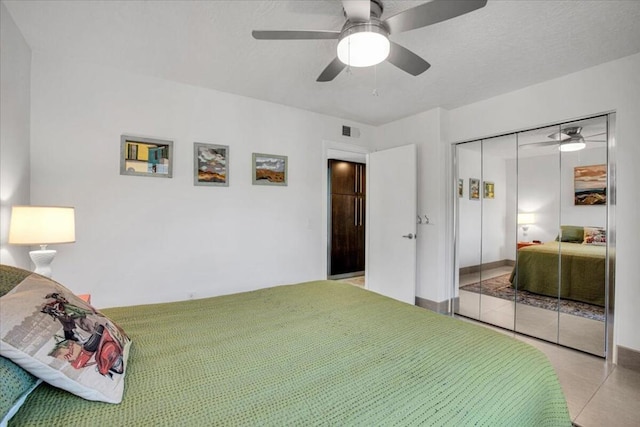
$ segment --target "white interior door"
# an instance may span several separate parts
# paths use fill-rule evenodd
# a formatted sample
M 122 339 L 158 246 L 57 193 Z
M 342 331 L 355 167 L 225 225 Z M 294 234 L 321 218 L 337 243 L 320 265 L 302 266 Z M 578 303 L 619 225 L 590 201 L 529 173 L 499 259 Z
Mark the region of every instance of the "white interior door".
M 367 173 L 367 203 L 366 242 L 367 246 L 366 275 L 366 285 L 368 289 L 404 302 L 415 304 L 416 273 L 416 223 L 417 201 L 417 174 L 416 145 L 409 145 L 380 151 L 369 154 Z

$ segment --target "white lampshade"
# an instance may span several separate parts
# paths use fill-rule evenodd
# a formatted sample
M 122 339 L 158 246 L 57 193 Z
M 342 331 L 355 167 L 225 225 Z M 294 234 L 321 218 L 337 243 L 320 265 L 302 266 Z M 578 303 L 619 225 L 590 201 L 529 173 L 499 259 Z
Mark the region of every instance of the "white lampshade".
M 344 64 L 355 67 L 365 67 L 375 65 L 382 62 L 388 57 L 390 50 L 390 43 L 384 30 L 378 26 L 367 23 L 368 24 L 358 24 L 354 26 L 349 30 L 347 35 L 342 37 L 337 46 L 337 56 Z
M 75 219 L 74 208 L 70 207 L 34 206 L 13 206 L 11 215 L 8 244 L 31 245 L 43 245 L 75 242 Z
M 535 214 L 533 213 L 519 213 L 517 217 L 517 223 L 520 225 L 526 225 L 535 223 Z

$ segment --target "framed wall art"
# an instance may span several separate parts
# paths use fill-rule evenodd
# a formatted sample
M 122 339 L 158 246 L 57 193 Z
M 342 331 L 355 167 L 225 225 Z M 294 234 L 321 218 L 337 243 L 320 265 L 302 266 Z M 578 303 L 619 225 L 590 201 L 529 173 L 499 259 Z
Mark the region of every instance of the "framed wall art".
M 267 154 L 253 153 L 252 156 L 252 183 L 255 185 L 264 185 L 287 186 L 287 171 L 288 167 L 287 160 L 287 156 Z
M 120 166 L 120 175 L 145 176 L 171 178 L 172 174 L 173 150 L 173 141 L 140 137 L 125 135 L 121 135 Z
M 472 200 L 479 200 L 480 198 L 480 180 L 478 179 L 473 178 L 469 178 L 469 199 Z
M 219 145 L 194 142 L 194 185 L 199 186 L 229 186 L 229 147 L 225 145 Z
M 495 197 L 495 186 L 493 182 L 485 181 L 484 182 L 484 195 L 483 193 L 484 198 L 490 199 L 494 199 Z
M 458 197 L 463 197 L 463 188 L 464 180 L 462 179 L 458 179 Z
M 574 205 L 605 205 L 607 202 L 607 196 L 606 192 L 607 186 L 607 164 L 600 165 L 580 166 L 574 168 Z

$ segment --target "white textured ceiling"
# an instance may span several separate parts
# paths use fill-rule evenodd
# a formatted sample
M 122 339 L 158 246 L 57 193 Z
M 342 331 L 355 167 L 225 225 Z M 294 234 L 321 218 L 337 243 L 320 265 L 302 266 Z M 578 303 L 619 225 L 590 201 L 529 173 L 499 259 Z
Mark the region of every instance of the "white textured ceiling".
M 448 109 L 484 99 L 632 54 L 640 51 L 640 0 L 596 1 L 490 0 L 485 8 L 445 22 L 395 35 L 391 39 L 425 58 L 433 67 L 415 78 L 388 63 L 364 69 L 353 69 L 350 74 L 343 72 L 332 82 L 318 84 L 315 79 L 335 56 L 336 40 L 304 41 L 266 41 L 252 39 L 252 29 L 313 29 L 339 30 L 344 22 L 341 4 L 338 0 L 256 1 L 131 1 L 3 1 L 33 50 L 124 69 L 134 72 L 260 99 L 369 124 L 378 125 L 440 106 Z M 384 1 L 383 19 L 425 1 Z M 380 96 L 371 95 L 375 87 Z

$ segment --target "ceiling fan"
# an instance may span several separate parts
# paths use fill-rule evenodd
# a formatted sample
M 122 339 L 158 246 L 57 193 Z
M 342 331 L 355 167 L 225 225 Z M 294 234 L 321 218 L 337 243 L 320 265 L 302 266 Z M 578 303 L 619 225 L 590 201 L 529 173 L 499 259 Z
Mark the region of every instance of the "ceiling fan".
M 431 65 L 419 56 L 404 47 L 389 40 L 390 35 L 423 27 L 447 20 L 470 12 L 485 6 L 488 0 L 434 0 L 404 11 L 381 21 L 383 9 L 382 0 L 341 0 L 346 21 L 340 31 L 278 30 L 255 30 L 251 33 L 255 39 L 266 40 L 303 40 L 338 39 L 337 56 L 324 70 L 317 79 L 319 83 L 333 80 L 346 66 L 363 67 L 375 65 L 386 60 L 407 73 L 416 76 L 427 70 Z
M 606 142 L 606 139 L 590 139 L 595 137 L 605 135 L 606 132 L 597 133 L 586 137 L 581 135 L 582 127 L 578 126 L 571 126 L 563 129 L 559 132 L 552 133 L 551 135 L 548 135 L 549 141 L 544 141 L 525 144 L 521 145 L 520 148 L 533 148 L 543 146 L 559 145 L 559 149 L 566 152 L 582 150 L 586 147 L 586 143 L 602 143 Z

